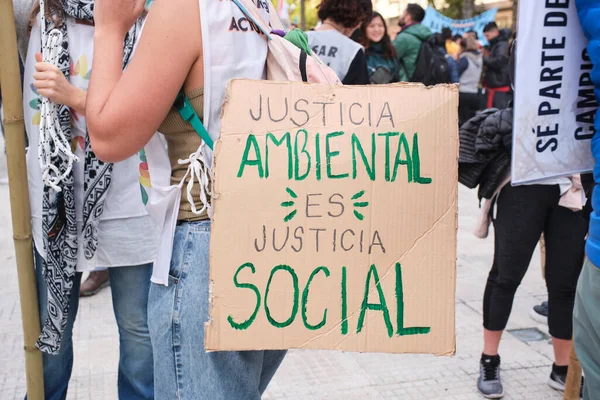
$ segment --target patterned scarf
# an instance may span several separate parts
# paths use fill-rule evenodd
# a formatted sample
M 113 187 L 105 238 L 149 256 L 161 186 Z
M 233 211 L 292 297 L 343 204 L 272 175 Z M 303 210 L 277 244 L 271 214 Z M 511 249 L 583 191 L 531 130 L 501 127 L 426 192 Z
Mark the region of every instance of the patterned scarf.
M 72 158 L 63 151 L 56 151 L 58 146 L 52 140 L 43 144 L 48 148 L 51 162 L 50 170 L 55 173 L 65 174 L 64 178 L 58 181 L 58 190 L 47 185 L 44 186 L 42 227 L 46 257 L 43 270 L 43 275 L 47 288 L 47 317 L 36 345 L 42 351 L 49 354 L 59 353 L 63 333 L 66 326 L 71 295 L 79 295 L 71 293 L 77 264 L 78 242 L 77 223 L 75 206 L 74 178 L 71 169 Z M 99 161 L 90 146 L 89 135 L 85 136 L 83 224 L 83 248 L 86 259 L 93 259 L 97 248 L 97 229 L 111 181 L 112 164 Z M 68 32 L 64 18 L 59 27 L 45 17 L 42 5 L 42 28 L 48 34 L 55 29 L 62 33 L 62 41 L 57 65 L 68 80 L 70 75 L 70 62 Z M 93 22 L 94 0 L 61 0 L 64 15 L 78 19 Z M 70 107 L 63 105 L 57 105 L 56 117 L 53 123 L 61 128 L 67 144 L 71 142 L 72 117 Z M 123 65 L 126 66 L 133 50 L 137 27 L 134 25 L 125 37 Z M 50 44 L 42 43 L 46 50 Z

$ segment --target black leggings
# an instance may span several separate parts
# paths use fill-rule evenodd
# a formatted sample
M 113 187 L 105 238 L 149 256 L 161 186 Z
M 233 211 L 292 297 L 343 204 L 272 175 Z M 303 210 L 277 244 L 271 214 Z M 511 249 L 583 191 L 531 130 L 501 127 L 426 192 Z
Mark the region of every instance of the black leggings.
M 574 212 L 558 205 L 560 194 L 558 185 L 534 185 L 513 187 L 509 184 L 502 189 L 497 200 L 497 214 L 494 220 L 495 236 L 495 251 L 493 265 L 489 275 L 484 295 L 483 308 L 484 328 L 494 331 L 504 330 L 511 311 L 515 293 L 529 266 L 533 253 L 542 233 L 544 234 L 546 249 L 546 259 L 545 278 L 548 291 L 549 313 L 548 319 L 549 331 L 552 336 L 561 339 L 572 339 L 572 317 L 577 280 L 583 264 L 585 236 L 588 230 L 588 226 L 581 212 Z

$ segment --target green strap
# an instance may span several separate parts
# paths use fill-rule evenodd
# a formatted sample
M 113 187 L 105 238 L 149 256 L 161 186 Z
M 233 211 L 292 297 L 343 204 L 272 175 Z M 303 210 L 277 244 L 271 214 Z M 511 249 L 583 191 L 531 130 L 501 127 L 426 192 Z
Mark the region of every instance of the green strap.
M 188 99 L 182 91 L 178 95 L 174 104 L 183 120 L 189 122 L 196 132 L 212 151 L 214 144 L 212 139 L 206 130 L 202 122 L 193 108 Z

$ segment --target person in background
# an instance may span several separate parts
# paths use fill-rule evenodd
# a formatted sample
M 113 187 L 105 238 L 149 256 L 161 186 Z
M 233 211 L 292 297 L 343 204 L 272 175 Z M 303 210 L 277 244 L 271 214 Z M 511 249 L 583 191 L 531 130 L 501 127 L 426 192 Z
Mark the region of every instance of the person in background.
M 367 62 L 363 46 L 349 38 L 372 13 L 372 0 L 322 0 L 318 8 L 318 16 L 322 23 L 313 31 L 307 32 L 309 45 L 314 54 L 334 70 L 344 85 L 364 85 L 369 84 L 369 77 L 367 69 Z
M 477 115 L 460 128 L 461 142 L 459 161 L 459 180 L 469 179 L 468 166 L 464 164 L 469 153 L 473 155 L 478 152 L 476 168 L 485 167 L 485 172 L 478 177 L 480 198 L 486 199 L 482 208 L 482 220 L 494 222 L 494 256 L 483 297 L 483 310 L 484 344 L 480 362 L 480 374 L 477 380 L 477 388 L 484 397 L 494 399 L 503 397 L 504 391 L 501 375 L 499 347 L 503 332 L 510 316 L 515 294 L 528 268 L 535 249 L 542 233 L 546 244 L 545 280 L 548 292 L 549 309 L 548 322 L 554 353 L 554 360 L 547 383 L 555 390 L 564 391 L 572 345 L 573 325 L 573 310 L 577 282 L 583 263 L 585 238 L 587 231 L 583 200 L 584 189 L 579 175 L 546 179 L 522 186 L 512 186 L 510 180 L 513 109 L 509 108 L 500 110 L 489 109 Z M 510 57 L 509 82 L 513 81 L 515 60 L 513 50 Z M 480 165 L 482 153 L 487 161 Z
M 365 48 L 370 82 L 373 84 L 385 84 L 399 81 L 399 76 L 400 70 L 398 61 L 396 57 L 396 51 L 388 34 L 387 25 L 381 14 L 374 12 L 371 20 L 363 24 L 362 31 L 363 44 Z
M 487 97 L 486 108 L 496 108 L 500 109 L 507 108 L 512 96 L 510 85 L 509 70 L 508 62 L 509 38 L 499 31 L 498 27 L 495 22 L 490 22 L 484 28 L 484 34 L 489 44 L 489 50 L 484 53 L 483 60 L 485 68 L 485 73 L 484 86 L 487 92 Z
M 467 35 L 462 42 L 462 51 L 457 64 L 458 72 L 460 77 L 459 96 L 459 122 L 461 125 L 473 117 L 479 109 L 480 102 L 479 95 L 479 84 L 483 67 L 482 53 L 478 50 L 478 45 L 475 39 L 471 35 Z
M 399 24 L 402 29 L 393 42 L 396 51 L 400 66 L 400 81 L 409 82 L 414 73 L 416 62 L 423 42 L 431 39 L 432 33 L 430 29 L 421 24 L 425 16 L 425 11 L 420 5 L 413 3 L 409 3 L 399 20 Z
M 443 55 L 445 59 L 448 66 L 449 83 L 459 83 L 459 75 L 457 63 L 456 59 L 448 54 L 446 49 L 447 37 L 447 31 L 445 36 L 442 32 L 442 34 L 434 34 L 431 40 L 433 41 L 434 47 L 436 51 Z
M 441 33 L 445 44 L 446 53 L 452 57 L 456 59 L 461 51 L 460 42 L 455 41 L 454 37 L 450 28 L 446 27 L 442 29 Z M 461 37 L 458 38 L 461 39 Z

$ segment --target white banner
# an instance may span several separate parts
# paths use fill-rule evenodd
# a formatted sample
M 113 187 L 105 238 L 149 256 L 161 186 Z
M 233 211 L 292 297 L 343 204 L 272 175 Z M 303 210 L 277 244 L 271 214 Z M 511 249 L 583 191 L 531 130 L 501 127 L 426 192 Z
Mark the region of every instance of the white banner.
M 519 3 L 519 25 L 516 61 L 516 72 L 513 137 L 512 184 L 523 184 L 548 178 L 592 171 L 594 163 L 590 145 L 594 130 L 594 116 L 598 105 L 594 95 L 594 89 L 590 76 L 592 66 L 586 50 L 587 41 L 581 29 L 574 1 L 565 0 L 523 1 Z

